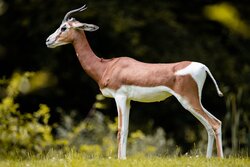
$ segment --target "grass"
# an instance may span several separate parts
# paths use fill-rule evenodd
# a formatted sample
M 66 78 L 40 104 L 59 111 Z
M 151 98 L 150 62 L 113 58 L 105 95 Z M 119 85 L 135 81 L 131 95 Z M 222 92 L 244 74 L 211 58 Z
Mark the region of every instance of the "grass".
M 74 152 L 70 152 L 66 154 L 55 152 L 50 152 L 46 155 L 42 155 L 38 156 L 28 154 L 26 157 L 19 157 L 15 156 L 11 157 L 5 156 L 0 158 L 0 167 L 100 167 L 98 166 L 105 167 L 155 167 L 153 166 L 160 167 L 176 167 L 180 166 L 189 167 L 234 167 L 246 167 L 250 166 L 250 159 L 245 157 L 233 157 L 222 159 L 215 158 L 207 159 L 204 157 L 191 156 L 171 157 L 156 157 L 134 156 L 130 157 L 126 160 L 118 160 L 113 157 L 109 157 L 105 158 L 94 156 L 89 156 L 83 155 L 79 153 Z

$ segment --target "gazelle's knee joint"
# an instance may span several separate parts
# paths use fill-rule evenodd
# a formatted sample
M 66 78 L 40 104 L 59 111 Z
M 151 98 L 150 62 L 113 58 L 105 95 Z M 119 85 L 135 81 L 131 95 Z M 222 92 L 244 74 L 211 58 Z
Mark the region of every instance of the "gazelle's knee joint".
M 221 129 L 222 125 L 221 121 L 218 121 L 218 124 L 215 126 L 213 128 L 215 135 L 220 135 L 221 133 Z
M 215 132 L 213 128 L 208 128 L 206 129 L 209 136 L 214 136 L 215 134 Z

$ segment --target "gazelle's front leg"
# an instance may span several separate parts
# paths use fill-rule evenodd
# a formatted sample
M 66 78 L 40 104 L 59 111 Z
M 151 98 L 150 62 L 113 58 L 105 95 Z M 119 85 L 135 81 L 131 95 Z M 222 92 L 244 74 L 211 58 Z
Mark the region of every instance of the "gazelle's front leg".
M 118 142 L 118 159 L 126 159 L 126 149 L 128 132 L 129 120 L 130 105 L 130 101 L 128 100 L 126 96 L 120 95 L 119 95 L 115 97 L 116 105 L 117 105 L 118 117 L 118 132 L 117 136 Z

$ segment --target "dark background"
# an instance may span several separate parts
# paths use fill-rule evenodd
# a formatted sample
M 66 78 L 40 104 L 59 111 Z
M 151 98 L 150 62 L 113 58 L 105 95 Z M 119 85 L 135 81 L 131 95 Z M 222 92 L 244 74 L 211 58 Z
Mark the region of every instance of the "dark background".
M 202 101 L 205 107 L 223 123 L 223 129 L 224 147 L 236 151 L 250 147 L 249 101 L 250 43 L 250 5 L 248 0 L 235 1 L 195 0 L 183 1 L 179 0 L 171 1 L 160 0 L 154 1 L 145 0 L 135 1 L 129 0 L 125 1 L 119 0 L 99 1 L 73 1 L 15 0 L 0 0 L 0 78 L 10 78 L 14 72 L 37 71 L 45 73 L 49 79 L 45 80 L 40 79 L 41 86 L 31 91 L 21 94 L 17 98 L 21 112 L 33 112 L 40 103 L 47 104 L 51 109 L 52 116 L 50 122 L 60 122 L 59 111 L 68 114 L 72 112 L 77 113 L 78 122 L 85 118 L 96 101 L 96 95 L 100 93 L 97 84 L 85 74 L 78 61 L 72 46 L 68 45 L 54 49 L 48 49 L 45 44 L 46 38 L 58 28 L 66 12 L 79 7 L 86 3 L 88 7 L 87 11 L 74 15 L 79 21 L 98 25 L 100 29 L 96 32 L 86 33 L 90 44 L 95 53 L 100 57 L 107 58 L 123 56 L 129 56 L 141 61 L 154 63 L 159 62 L 173 62 L 185 60 L 196 61 L 206 64 L 212 72 L 224 94 L 223 98 L 218 97 L 216 90 L 209 76 L 204 88 Z M 130 123 L 130 130 L 143 129 L 146 133 L 150 133 L 148 126 L 156 127 L 160 126 L 164 128 L 168 137 L 174 138 L 177 144 L 185 150 L 189 149 L 202 137 L 200 131 L 203 127 L 192 115 L 182 108 L 180 104 L 172 97 L 163 102 L 146 104 L 133 102 Z M 105 106 L 100 109 L 104 114 L 113 118 L 117 115 L 113 99 L 105 99 L 101 101 Z M 193 140 L 188 140 L 190 130 L 197 136 Z M 237 136 L 236 146 L 232 144 L 232 135 Z M 231 132 L 233 128 L 237 128 L 237 134 Z M 240 117 L 234 120 L 235 114 Z

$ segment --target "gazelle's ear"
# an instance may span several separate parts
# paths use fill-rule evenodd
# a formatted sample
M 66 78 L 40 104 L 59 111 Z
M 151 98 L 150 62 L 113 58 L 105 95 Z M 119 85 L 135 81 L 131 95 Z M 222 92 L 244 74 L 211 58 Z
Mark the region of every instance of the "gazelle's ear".
M 95 30 L 99 29 L 99 27 L 95 25 L 91 24 L 77 22 L 73 22 L 73 25 L 71 25 L 75 28 L 80 29 L 86 31 L 97 31 Z

